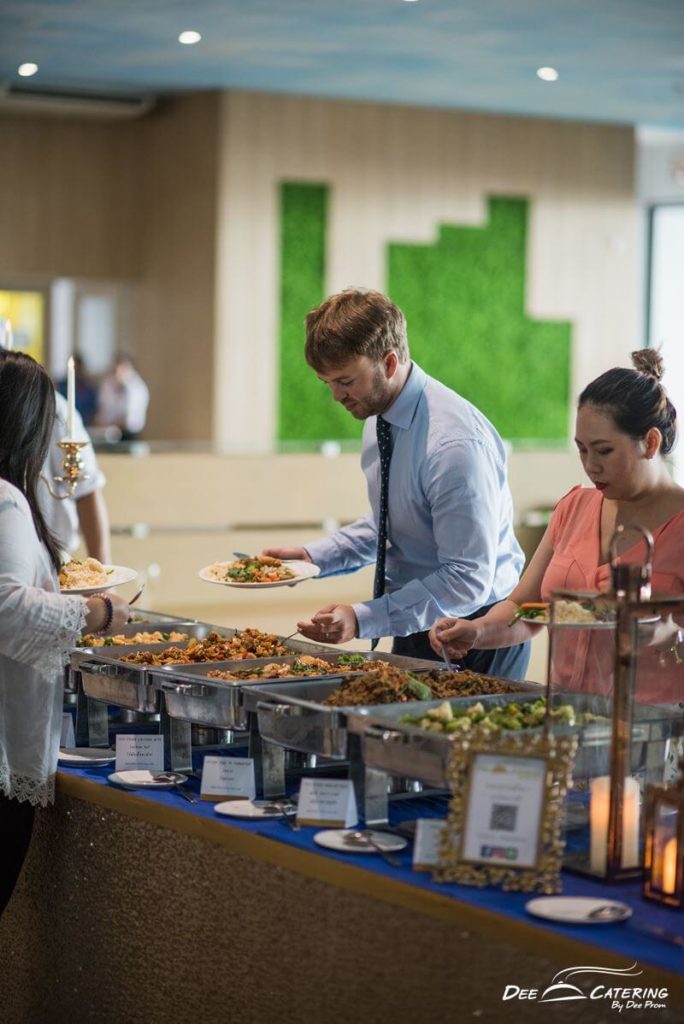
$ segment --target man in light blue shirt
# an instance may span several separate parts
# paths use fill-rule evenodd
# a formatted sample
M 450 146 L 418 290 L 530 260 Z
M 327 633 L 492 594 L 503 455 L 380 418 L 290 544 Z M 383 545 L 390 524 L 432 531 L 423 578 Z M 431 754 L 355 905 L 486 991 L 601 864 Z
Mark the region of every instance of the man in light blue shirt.
M 366 474 L 371 513 L 326 539 L 307 544 L 305 548 L 269 548 L 266 553 L 279 557 L 310 559 L 327 575 L 376 563 L 376 596 L 357 605 L 328 605 L 298 627 L 304 636 L 327 643 L 342 643 L 354 637 L 371 638 L 394 636 L 394 652 L 417 657 L 435 658 L 426 633 L 439 617 L 476 617 L 510 594 L 518 580 L 524 559 L 514 534 L 512 501 L 507 482 L 505 449 L 494 427 L 475 407 L 410 361 L 404 315 L 381 293 L 349 289 L 330 298 L 307 316 L 306 360 L 351 414 L 364 421 L 362 467 Z M 495 651 L 471 651 L 464 662 L 473 670 L 514 677 L 523 677 L 529 656 L 527 644 Z M 388 487 L 382 495 L 378 425 L 387 431 L 391 432 Z M 386 504 L 386 564 L 378 557 L 378 536 L 384 533 L 381 510 Z

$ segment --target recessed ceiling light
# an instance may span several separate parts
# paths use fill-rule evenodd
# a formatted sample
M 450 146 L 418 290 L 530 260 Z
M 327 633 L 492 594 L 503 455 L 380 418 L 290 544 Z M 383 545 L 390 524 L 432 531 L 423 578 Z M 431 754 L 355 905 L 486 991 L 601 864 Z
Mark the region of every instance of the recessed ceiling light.
M 192 45 L 198 43 L 202 38 L 199 32 L 192 30 L 187 30 L 180 33 L 178 40 L 181 44 L 188 45 Z
M 559 73 L 554 67 L 539 67 L 536 72 L 538 78 L 544 81 L 551 82 L 555 82 L 559 77 Z
M 17 72 L 20 76 L 25 77 L 30 77 L 36 74 L 38 70 L 38 65 L 31 62 L 26 62 L 28 63 L 23 63 L 18 67 Z

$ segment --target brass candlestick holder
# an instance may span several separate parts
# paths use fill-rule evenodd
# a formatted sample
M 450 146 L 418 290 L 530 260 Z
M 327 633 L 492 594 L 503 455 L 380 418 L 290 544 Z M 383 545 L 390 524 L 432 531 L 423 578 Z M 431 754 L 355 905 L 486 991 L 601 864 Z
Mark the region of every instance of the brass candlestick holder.
M 58 500 L 64 500 L 68 498 L 72 498 L 77 484 L 82 480 L 88 479 L 88 474 L 83 473 L 84 464 L 79 451 L 90 442 L 86 441 L 62 440 L 56 444 L 64 452 L 62 466 L 64 476 L 55 475 L 53 479 L 55 483 L 62 485 L 64 489 L 63 494 L 56 491 L 48 480 L 44 478 L 46 484 L 51 495 Z

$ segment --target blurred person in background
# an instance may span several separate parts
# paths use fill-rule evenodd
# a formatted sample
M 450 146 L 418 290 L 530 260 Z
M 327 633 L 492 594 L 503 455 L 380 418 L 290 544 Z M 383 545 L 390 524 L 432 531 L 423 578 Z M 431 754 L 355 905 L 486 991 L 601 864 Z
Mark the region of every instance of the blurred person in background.
M 121 433 L 121 440 L 126 441 L 137 440 L 144 429 L 149 401 L 149 389 L 135 368 L 129 356 L 122 354 L 116 358 L 112 368 L 102 381 L 99 390 L 97 420 L 98 425 L 105 427 L 117 427 Z
M 55 417 L 55 391 L 49 375 L 36 361 L 23 353 L 0 350 L 0 712 L 0 915 L 10 898 L 28 849 L 36 806 L 45 806 L 54 800 L 55 777 L 62 720 L 63 671 L 69 652 L 83 633 L 119 631 L 128 619 L 129 606 L 115 594 L 97 594 L 87 597 L 59 593 L 60 551 L 40 509 L 37 494 L 38 480 L 48 457 Z

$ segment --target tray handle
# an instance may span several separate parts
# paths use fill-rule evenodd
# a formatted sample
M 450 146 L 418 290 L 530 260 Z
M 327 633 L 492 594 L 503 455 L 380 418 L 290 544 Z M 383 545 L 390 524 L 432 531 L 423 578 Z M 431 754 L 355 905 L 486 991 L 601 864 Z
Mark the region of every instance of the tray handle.
M 372 724 L 368 726 L 363 732 L 363 738 L 378 740 L 385 743 L 390 742 L 409 742 L 411 737 L 407 734 L 384 726 Z
M 298 711 L 298 708 L 292 705 L 285 704 L 263 700 L 259 700 L 256 705 L 256 712 L 269 712 L 284 717 Z
M 162 692 L 174 693 L 181 695 L 186 695 L 202 699 L 211 696 L 215 691 L 213 688 L 198 682 L 186 682 L 167 680 L 161 680 L 159 685 Z
M 79 664 L 77 671 L 81 673 L 86 673 L 94 675 L 108 675 L 112 676 L 116 674 L 116 670 L 114 666 L 112 666 L 98 662 L 90 662 L 86 661 Z

